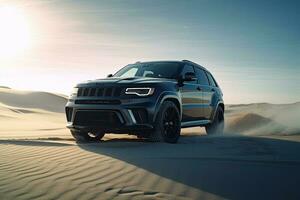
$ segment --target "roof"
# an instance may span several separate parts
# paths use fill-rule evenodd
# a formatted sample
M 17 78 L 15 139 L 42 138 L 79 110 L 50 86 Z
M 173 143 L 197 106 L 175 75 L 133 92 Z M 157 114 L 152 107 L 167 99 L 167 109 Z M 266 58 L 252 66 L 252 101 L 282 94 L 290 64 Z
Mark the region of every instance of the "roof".
M 164 62 L 168 62 L 183 63 L 189 63 L 197 66 L 207 71 L 207 69 L 200 65 L 196 63 L 189 60 L 180 60 L 182 61 L 174 60 L 161 60 L 156 61 L 148 61 L 142 62 L 138 61 L 134 64 L 143 63 L 141 64 L 150 63 L 154 63 L 161 62 L 159 63 Z

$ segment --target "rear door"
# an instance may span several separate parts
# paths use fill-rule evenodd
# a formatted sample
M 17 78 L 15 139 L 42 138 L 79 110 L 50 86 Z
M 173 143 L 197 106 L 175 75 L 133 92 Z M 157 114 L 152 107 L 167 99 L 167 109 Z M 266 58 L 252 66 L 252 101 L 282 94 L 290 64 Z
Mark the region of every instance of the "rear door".
M 182 120 L 183 122 L 199 120 L 201 118 L 202 108 L 202 95 L 201 91 L 198 90 L 198 85 L 197 80 L 193 81 L 185 81 L 183 86 L 180 89 L 182 97 L 182 109 L 183 113 L 182 116 Z M 185 65 L 181 73 L 182 77 L 186 72 L 191 72 L 195 73 L 194 68 L 192 65 Z
M 215 104 L 219 101 L 219 97 L 223 95 L 217 83 L 211 74 L 212 73 L 210 73 L 206 71 L 206 74 L 209 80 L 210 84 L 211 98 L 211 105 L 213 105 L 212 109 L 213 108 L 215 108 Z M 211 112 L 210 115 L 212 114 Z M 212 111 L 213 113 L 213 110 Z
M 212 97 L 214 92 L 212 90 L 211 86 L 210 86 L 208 78 L 205 71 L 199 67 L 195 67 L 196 74 L 197 78 L 198 90 L 200 90 L 202 95 L 202 100 L 201 104 L 202 108 L 201 117 L 203 119 L 210 119 L 210 115 L 212 111 Z

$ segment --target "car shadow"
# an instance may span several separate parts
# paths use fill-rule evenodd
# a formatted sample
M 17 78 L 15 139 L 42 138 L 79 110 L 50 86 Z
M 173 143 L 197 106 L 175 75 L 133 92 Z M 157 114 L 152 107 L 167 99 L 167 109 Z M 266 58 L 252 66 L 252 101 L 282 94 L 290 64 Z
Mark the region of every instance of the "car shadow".
M 189 136 L 182 136 L 178 144 L 154 143 L 139 139 L 113 139 L 91 144 L 79 144 L 79 147 L 87 151 L 111 157 L 128 163 L 153 173 L 157 175 L 183 184 L 194 188 L 214 194 L 227 199 L 300 199 L 300 193 L 298 188 L 298 184 L 300 180 L 300 142 L 285 140 L 260 137 L 233 136 L 227 137 L 214 136 L 216 137 L 191 135 Z
M 54 147 L 73 146 L 78 145 L 82 150 L 110 157 L 130 164 L 155 174 L 161 177 L 183 184 L 187 186 L 219 196 L 220 198 L 233 199 L 300 199 L 299 185 L 300 179 L 300 142 L 285 139 L 278 139 L 266 137 L 228 136 L 183 135 L 177 144 L 157 143 L 152 143 L 142 139 L 115 138 L 93 143 L 79 144 L 74 143 L 71 139 L 64 140 L 55 138 L 50 141 L 44 140 L 0 140 L 0 144 L 9 144 L 27 146 L 49 146 Z

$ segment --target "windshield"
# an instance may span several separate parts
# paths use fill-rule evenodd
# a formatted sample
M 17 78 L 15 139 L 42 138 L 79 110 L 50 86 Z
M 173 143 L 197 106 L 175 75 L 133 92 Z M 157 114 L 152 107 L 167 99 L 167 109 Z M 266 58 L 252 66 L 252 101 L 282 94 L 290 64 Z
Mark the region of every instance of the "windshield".
M 141 63 L 128 65 L 123 68 L 114 75 L 113 77 L 134 77 L 138 76 L 139 77 L 143 77 L 162 78 L 173 79 L 177 78 L 178 73 L 181 68 L 181 63 L 175 62 L 156 62 L 154 63 Z

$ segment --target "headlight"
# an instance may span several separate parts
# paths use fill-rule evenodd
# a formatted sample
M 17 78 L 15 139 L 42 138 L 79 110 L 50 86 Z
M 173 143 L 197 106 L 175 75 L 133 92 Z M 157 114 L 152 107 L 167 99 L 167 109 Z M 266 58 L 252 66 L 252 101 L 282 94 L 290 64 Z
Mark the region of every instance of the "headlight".
M 125 94 L 133 94 L 139 96 L 148 96 L 153 94 L 154 92 L 154 88 L 127 88 L 125 92 Z
M 70 97 L 75 96 L 77 96 L 78 90 L 78 88 L 73 88 L 72 92 L 71 93 Z

